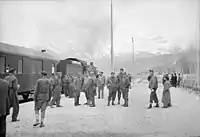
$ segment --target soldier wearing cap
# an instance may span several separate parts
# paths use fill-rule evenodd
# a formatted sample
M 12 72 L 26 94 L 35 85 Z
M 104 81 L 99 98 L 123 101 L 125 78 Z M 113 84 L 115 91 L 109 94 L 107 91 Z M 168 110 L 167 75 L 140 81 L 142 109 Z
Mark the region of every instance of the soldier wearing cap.
M 96 106 L 95 103 L 95 95 L 97 84 L 96 77 L 94 73 L 95 72 L 90 72 L 90 76 L 87 83 L 86 88 L 87 92 L 88 90 L 89 104 L 90 107 L 95 107 Z
M 16 73 L 16 69 L 12 68 L 9 70 L 9 74 L 6 78 L 5 76 L 5 80 L 7 80 L 9 84 L 10 99 L 10 103 L 11 107 L 13 107 L 12 122 L 20 121 L 17 119 L 19 112 L 19 105 L 18 94 L 17 92 L 20 86 L 18 85 L 18 81 L 16 77 L 15 78 Z
M 34 94 L 34 99 L 33 97 L 35 104 L 35 109 L 34 107 L 35 111 L 36 121 L 33 125 L 33 126 L 37 126 L 40 125 L 40 127 L 44 127 L 44 123 L 45 113 L 46 109 L 51 98 L 51 92 L 52 94 L 51 87 L 51 83 L 47 77 L 45 76 L 47 76 L 47 72 L 43 71 L 40 73 L 42 74 L 42 78 L 41 78 L 37 80 Z M 41 110 L 41 122 L 39 122 L 39 110 Z
M 149 71 L 150 72 L 149 77 L 150 77 L 149 82 L 149 89 L 151 90 L 150 97 L 150 102 L 149 100 L 150 103 L 148 109 L 152 108 L 152 106 L 153 100 L 156 104 L 155 108 L 156 107 L 159 107 L 158 100 L 157 96 L 156 91 L 158 87 L 158 83 L 157 78 L 154 74 L 154 72 L 151 68 Z
M 83 80 L 83 85 L 82 89 L 85 94 L 86 99 L 86 103 L 83 105 L 89 105 L 89 93 L 87 89 L 86 89 L 89 78 L 89 76 L 88 72 L 86 72 Z
M 69 94 L 68 92 L 69 88 L 69 76 L 67 75 L 66 74 L 63 78 L 63 90 L 66 98 Z
M 51 108 L 53 108 L 53 104 L 56 103 L 56 107 L 62 107 L 60 104 L 61 96 L 62 84 L 61 77 L 61 76 L 58 72 L 54 75 L 56 75 L 53 81 L 53 90 L 52 88 L 53 92 L 53 97 L 50 103 Z
M 118 88 L 118 80 L 115 76 L 115 73 L 113 72 L 111 72 L 111 76 L 112 77 L 108 78 L 107 83 L 107 87 L 109 91 L 108 102 L 107 106 L 110 106 L 110 102 L 112 99 L 112 105 L 115 105 L 114 100 L 115 102 L 116 92 Z
M 76 106 L 81 105 L 79 103 L 80 93 L 82 89 L 83 83 L 83 81 L 80 73 L 77 73 L 77 78 L 75 78 L 74 82 L 75 86 L 74 97 L 74 105 Z
M 122 81 L 122 79 L 124 74 L 124 70 L 122 67 L 120 70 L 120 73 L 117 75 L 118 83 L 119 84 L 117 92 L 118 96 L 118 104 L 120 104 L 121 95 L 122 93 L 122 89 L 120 88 L 120 84 Z
M 69 94 L 69 98 L 73 98 L 74 96 L 74 78 L 72 74 L 73 73 L 70 73 L 68 79 L 69 86 L 68 89 Z
M 101 97 L 103 100 L 104 96 L 104 88 L 106 83 L 105 78 L 105 76 L 103 76 L 103 72 L 100 72 L 100 73 L 97 79 L 98 95 L 99 100 Z

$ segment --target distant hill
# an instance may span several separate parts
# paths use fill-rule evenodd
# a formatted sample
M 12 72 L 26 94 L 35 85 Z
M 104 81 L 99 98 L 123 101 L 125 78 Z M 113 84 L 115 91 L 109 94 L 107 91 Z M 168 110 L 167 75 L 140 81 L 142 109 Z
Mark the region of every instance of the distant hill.
M 134 75 L 141 72 L 146 71 L 151 68 L 157 71 L 163 72 L 164 71 L 173 71 L 175 70 L 179 72 L 181 71 L 180 69 L 181 67 L 186 74 L 191 68 L 194 69 L 195 69 L 196 59 L 196 50 L 192 49 L 193 50 L 187 50 L 171 54 L 154 54 L 146 52 L 138 52 L 135 56 L 135 60 L 133 65 L 132 56 L 130 53 L 126 54 L 118 55 L 120 56 L 115 57 L 115 67 L 118 72 L 120 68 L 125 68 L 127 72 L 134 74 Z M 95 61 L 97 65 L 97 66 L 101 68 L 105 71 L 108 70 L 107 72 L 108 74 L 111 67 L 110 59 L 109 57 L 105 57 Z M 191 67 L 192 65 L 193 67 L 193 68 Z
M 170 54 L 161 54 L 159 53 L 155 54 L 143 51 L 136 52 L 135 55 L 135 60 L 133 63 L 133 57 L 132 53 L 127 53 L 119 54 L 114 58 L 115 66 L 115 70 L 118 72 L 120 68 L 125 68 L 126 71 L 134 75 L 146 71 L 151 68 L 157 71 L 163 72 L 164 71 L 173 71 L 175 70 L 180 71 L 181 66 L 182 67 L 184 72 L 187 73 L 192 70 L 193 71 L 194 72 L 195 71 L 196 57 L 196 49 L 192 48 L 184 50 L 182 50 L 177 52 L 173 52 Z M 103 57 L 98 59 L 94 59 L 94 63 L 98 68 L 106 73 L 106 74 L 110 74 L 111 68 L 110 56 L 104 56 Z M 77 53 L 72 52 L 74 51 L 66 52 L 66 56 L 65 58 L 63 54 L 62 56 L 58 54 L 52 50 L 49 49 L 47 52 L 54 56 L 60 58 L 58 59 L 63 59 L 68 57 L 67 55 L 70 55 L 70 57 L 76 57 Z M 84 59 L 88 57 L 83 53 L 79 53 L 79 58 Z M 191 70 L 191 66 L 193 66 L 193 67 Z

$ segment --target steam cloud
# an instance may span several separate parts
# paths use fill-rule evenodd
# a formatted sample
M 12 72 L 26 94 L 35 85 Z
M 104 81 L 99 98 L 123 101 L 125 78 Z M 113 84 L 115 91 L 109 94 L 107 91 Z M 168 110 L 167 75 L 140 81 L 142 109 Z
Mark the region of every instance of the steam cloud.
M 15 3 L 10 4 L 8 3 L 4 3 L 2 12 L 4 19 L 4 28 L 8 28 L 3 30 L 4 34 L 0 39 L 1 41 L 5 41 L 9 43 L 21 46 L 29 47 L 34 48 L 46 48 L 53 44 L 61 52 L 61 56 L 65 57 L 70 56 L 75 56 L 75 52 L 74 54 L 72 48 L 82 56 L 86 54 L 92 57 L 94 57 L 102 51 L 109 44 L 110 26 L 109 3 L 104 1 L 92 1 L 90 0 L 82 2 L 80 1 L 70 1 L 66 0 L 66 1 L 51 3 L 24 3 L 22 2 L 17 4 Z M 108 8 L 102 8 L 108 5 Z M 10 26 L 13 26 L 11 31 Z M 15 18 L 13 19 L 13 15 Z

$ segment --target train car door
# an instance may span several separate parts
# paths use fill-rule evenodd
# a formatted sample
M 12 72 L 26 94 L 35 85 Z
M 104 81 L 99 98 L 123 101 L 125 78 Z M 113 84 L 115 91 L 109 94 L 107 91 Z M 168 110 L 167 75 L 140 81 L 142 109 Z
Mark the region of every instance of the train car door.
M 5 72 L 6 58 L 5 56 L 0 56 L 0 74 L 4 74 Z

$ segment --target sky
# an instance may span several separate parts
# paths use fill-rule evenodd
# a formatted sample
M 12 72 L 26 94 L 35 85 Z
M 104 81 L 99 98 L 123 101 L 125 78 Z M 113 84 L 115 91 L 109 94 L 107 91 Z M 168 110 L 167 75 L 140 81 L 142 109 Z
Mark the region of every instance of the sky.
M 63 56 L 84 56 L 89 58 L 98 57 L 104 54 L 109 54 L 110 41 L 110 0 L 58 0 L 28 1 L 23 0 L 15 2 L 10 0 L 11 1 L 0 1 L 0 41 L 20 46 L 39 49 L 41 48 L 53 50 L 57 53 Z M 196 40 L 197 22 L 198 0 L 113 0 L 113 6 L 114 50 L 115 54 L 133 52 L 132 37 L 134 37 L 134 43 L 135 51 L 145 51 L 155 53 L 160 52 L 164 52 L 171 48 L 176 46 L 185 48 Z

